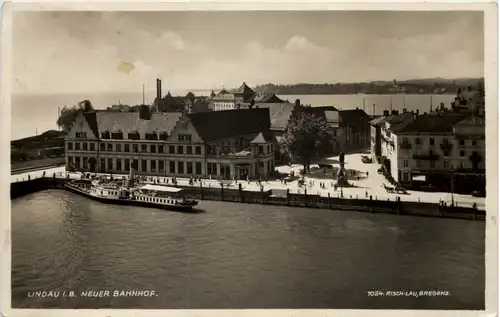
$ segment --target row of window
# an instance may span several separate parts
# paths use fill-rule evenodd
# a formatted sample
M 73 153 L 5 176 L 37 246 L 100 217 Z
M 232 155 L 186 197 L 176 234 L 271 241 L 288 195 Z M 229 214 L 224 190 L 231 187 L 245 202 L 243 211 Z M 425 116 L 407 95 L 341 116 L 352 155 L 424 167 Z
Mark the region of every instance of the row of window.
M 69 156 L 67 161 L 74 163 L 79 168 L 88 169 L 98 171 L 109 170 L 107 171 L 128 172 L 131 166 L 141 172 L 165 172 L 167 166 L 165 160 L 134 160 L 126 159 L 100 158 L 99 161 L 100 165 L 96 166 L 96 160 L 92 158 L 73 157 Z M 202 175 L 202 162 L 171 161 L 167 161 L 169 172 L 173 174 Z
M 151 144 L 133 144 L 125 143 L 127 144 L 111 143 L 100 143 L 100 148 L 98 149 L 102 152 L 108 151 L 107 152 L 145 153 L 155 153 L 186 154 L 191 154 L 202 155 L 202 146 L 189 146 L 179 145 L 175 146 L 173 145 L 167 146 L 163 145 Z M 90 151 L 92 152 L 96 150 L 96 143 L 78 142 L 68 142 L 68 150 L 77 150 Z M 165 151 L 168 149 L 168 152 Z
M 138 196 L 138 200 L 140 201 L 153 202 L 155 203 L 174 204 L 176 203 L 175 200 L 166 198 L 161 198 L 145 196 Z
M 145 140 L 168 140 L 168 132 L 161 132 L 159 133 L 154 132 L 150 133 L 145 133 Z M 113 132 L 105 131 L 101 133 L 101 139 L 109 139 L 124 140 L 123 132 Z M 141 138 L 139 133 L 136 131 L 134 132 L 128 133 L 128 139 L 133 140 L 140 140 Z M 178 136 L 178 141 L 191 141 L 191 135 L 182 134 Z M 87 132 L 76 132 L 75 136 L 78 139 L 87 139 Z
M 423 145 L 426 139 L 422 138 L 416 138 L 415 140 L 415 144 L 418 145 Z M 436 145 L 435 140 L 434 138 L 428 138 L 429 144 L 431 146 Z M 459 145 L 462 146 L 466 146 L 466 141 L 468 140 L 463 139 L 459 139 Z M 472 146 L 476 146 L 479 144 L 479 140 L 473 139 L 474 140 L 470 140 Z M 403 144 L 411 144 L 411 143 L 408 138 L 403 138 Z M 447 139 L 443 139 L 442 144 L 451 144 L 451 142 Z
M 451 167 L 450 162 L 449 160 L 444 160 L 443 162 L 442 160 L 443 166 L 446 170 L 447 169 Z M 434 160 L 430 160 L 428 161 L 431 168 L 435 168 L 436 166 L 436 161 Z M 416 163 L 416 167 L 422 167 L 422 160 L 417 160 L 419 159 L 415 160 Z M 409 161 L 407 160 L 403 160 L 403 167 L 408 167 L 409 165 Z M 460 151 L 460 157 L 466 157 L 467 155 L 468 154 L 464 151 Z M 476 154 L 477 155 L 478 155 L 476 151 L 475 153 L 474 151 L 472 155 Z M 463 162 L 460 162 L 460 163 L 463 168 Z

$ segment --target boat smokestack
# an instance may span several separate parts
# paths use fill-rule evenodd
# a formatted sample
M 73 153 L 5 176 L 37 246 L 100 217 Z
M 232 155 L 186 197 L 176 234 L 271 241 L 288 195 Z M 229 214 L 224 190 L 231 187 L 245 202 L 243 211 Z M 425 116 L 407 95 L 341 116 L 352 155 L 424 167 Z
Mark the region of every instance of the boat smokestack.
M 135 170 L 134 169 L 131 163 L 129 174 L 128 187 L 133 187 L 134 185 Z

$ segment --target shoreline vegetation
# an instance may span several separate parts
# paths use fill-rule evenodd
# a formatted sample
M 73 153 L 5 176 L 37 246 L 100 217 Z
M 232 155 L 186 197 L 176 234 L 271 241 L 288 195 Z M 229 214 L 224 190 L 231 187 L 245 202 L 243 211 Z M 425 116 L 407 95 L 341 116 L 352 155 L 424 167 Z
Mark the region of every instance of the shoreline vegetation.
M 336 95 L 375 94 L 379 95 L 392 94 L 456 94 L 458 88 L 463 88 L 469 86 L 476 86 L 479 84 L 484 85 L 484 78 L 442 79 L 444 78 L 433 78 L 429 79 L 419 79 L 399 81 L 395 80 L 391 81 L 375 81 L 363 83 L 328 83 L 320 84 L 302 83 L 290 85 L 278 85 L 270 83 L 256 86 L 255 91 L 258 93 L 273 93 L 277 95 Z

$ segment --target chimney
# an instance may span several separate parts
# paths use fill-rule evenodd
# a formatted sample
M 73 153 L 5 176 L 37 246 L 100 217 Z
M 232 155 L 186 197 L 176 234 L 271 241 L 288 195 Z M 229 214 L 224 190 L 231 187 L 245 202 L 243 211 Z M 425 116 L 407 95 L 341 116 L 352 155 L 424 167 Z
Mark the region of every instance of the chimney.
M 442 101 L 440 104 L 440 110 L 443 111 L 445 110 L 445 105 Z
M 157 98 L 160 99 L 161 99 L 162 95 L 162 90 L 161 81 L 160 79 L 156 79 L 157 85 L 156 84 L 157 88 L 156 86 L 157 94 Z
M 295 101 L 295 105 L 296 107 L 300 107 L 300 99 L 296 99 Z
M 384 110 L 383 112 L 383 116 L 386 117 L 390 116 L 389 115 L 389 111 L 388 110 Z
M 399 115 L 399 111 L 398 110 L 394 110 L 395 115 Z
M 419 109 L 416 109 L 416 114 L 418 117 L 419 113 Z

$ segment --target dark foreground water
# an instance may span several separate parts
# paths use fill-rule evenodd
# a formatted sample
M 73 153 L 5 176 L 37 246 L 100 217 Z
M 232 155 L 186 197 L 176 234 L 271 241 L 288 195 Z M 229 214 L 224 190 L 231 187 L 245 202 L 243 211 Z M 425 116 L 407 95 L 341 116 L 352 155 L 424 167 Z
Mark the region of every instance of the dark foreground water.
M 366 213 L 278 207 L 203 201 L 201 205 L 206 212 L 199 214 L 185 214 L 142 208 L 104 205 L 64 191 L 48 190 L 12 201 L 12 307 L 49 308 L 199 308 L 289 308 L 484 309 L 485 267 L 485 222 L 370 214 Z M 89 290 L 124 290 L 154 290 L 158 296 L 82 298 L 80 292 Z M 369 296 L 368 291 L 433 290 L 449 292 L 448 296 L 419 297 Z M 58 298 L 28 297 L 33 291 L 61 291 Z M 75 291 L 76 297 L 63 297 L 63 292 Z

